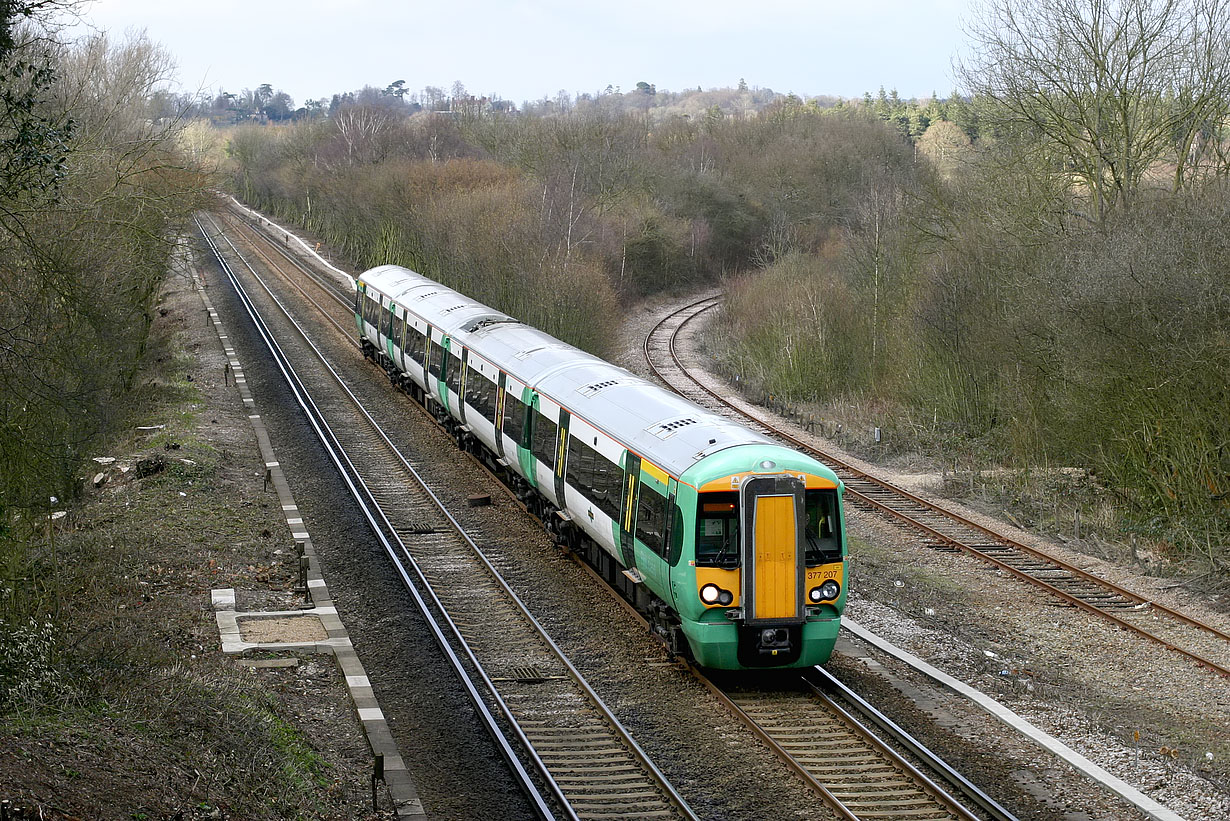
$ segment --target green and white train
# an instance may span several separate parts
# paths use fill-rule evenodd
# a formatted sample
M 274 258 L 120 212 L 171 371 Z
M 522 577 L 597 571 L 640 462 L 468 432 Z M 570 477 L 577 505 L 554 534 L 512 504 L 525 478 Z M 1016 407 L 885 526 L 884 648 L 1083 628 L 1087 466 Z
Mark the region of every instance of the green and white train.
M 798 667 L 824 663 L 832 653 L 846 599 L 846 542 L 841 505 L 843 485 L 830 469 L 810 458 L 405 268 L 387 265 L 368 270 L 356 282 L 355 318 L 361 347 L 397 384 L 427 406 L 464 446 L 497 470 L 562 543 L 580 554 L 642 611 L 672 652 L 686 654 L 705 667 L 731 669 Z

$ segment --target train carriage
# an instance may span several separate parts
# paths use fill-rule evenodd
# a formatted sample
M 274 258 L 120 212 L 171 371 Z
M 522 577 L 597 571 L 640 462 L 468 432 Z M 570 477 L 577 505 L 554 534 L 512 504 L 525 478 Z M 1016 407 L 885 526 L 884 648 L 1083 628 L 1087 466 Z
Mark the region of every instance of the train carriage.
M 355 321 L 362 348 L 401 386 L 426 405 L 461 443 L 504 474 L 523 500 L 563 542 L 579 552 L 644 612 L 669 646 L 705 666 L 729 669 L 807 666 L 825 662 L 831 654 L 845 602 L 845 533 L 841 512 L 842 483 L 828 467 L 627 372 L 398 265 L 379 267 L 364 273 L 356 283 Z

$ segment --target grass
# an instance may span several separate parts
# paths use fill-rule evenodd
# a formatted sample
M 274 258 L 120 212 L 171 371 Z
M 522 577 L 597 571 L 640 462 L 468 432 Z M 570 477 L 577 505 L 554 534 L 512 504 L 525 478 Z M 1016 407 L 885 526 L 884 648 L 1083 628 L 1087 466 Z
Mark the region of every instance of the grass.
M 80 816 L 208 818 L 219 807 L 229 818 L 355 818 L 369 815 L 348 804 L 366 777 L 368 762 L 353 762 L 328 751 L 347 744 L 316 744 L 316 733 L 359 732 L 352 720 L 340 713 L 341 728 L 314 726 L 311 737 L 297 726 L 294 687 L 280 691 L 278 673 L 265 675 L 239 669 L 218 648 L 217 630 L 209 606 L 210 588 L 289 589 L 298 575 L 273 550 L 291 543 L 273 494 L 265 495 L 259 478 L 259 457 L 237 398 L 231 393 L 218 393 L 221 409 L 206 413 L 210 401 L 196 380 L 187 377 L 199 368 L 173 323 L 158 323 L 141 384 L 128 404 L 129 415 L 104 451 L 118 460 L 106 469 L 87 461 L 81 470 L 88 476 L 83 498 L 55 523 L 58 615 L 42 616 L 26 629 L 13 629 L 17 601 L 7 600 L 8 629 L 0 629 L 0 676 L 6 698 L 0 701 L 0 797 Z M 22 547 L 31 552 L 23 609 L 53 614 L 51 545 L 42 531 Z M 244 426 L 242 443 L 211 419 L 230 411 L 230 423 Z M 162 468 L 140 478 L 119 466 L 160 461 Z M 105 471 L 108 480 L 97 490 L 87 481 Z M 136 427 L 165 424 L 159 431 L 141 432 Z M 351 783 L 356 789 L 339 791 L 334 785 Z

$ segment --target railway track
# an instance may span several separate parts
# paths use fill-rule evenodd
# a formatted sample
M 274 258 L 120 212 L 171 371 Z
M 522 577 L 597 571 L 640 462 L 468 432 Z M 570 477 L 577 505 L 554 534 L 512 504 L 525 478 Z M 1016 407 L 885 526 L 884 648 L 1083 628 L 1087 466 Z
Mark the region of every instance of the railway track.
M 835 470 L 846 485 L 848 499 L 924 534 L 930 547 L 965 552 L 1043 590 L 1064 603 L 1085 610 L 1164 647 L 1220 675 L 1230 677 L 1230 667 L 1208 657 L 1214 652 L 1191 648 L 1210 643 L 1224 652 L 1230 639 L 1228 633 L 1087 572 L 1041 550 L 1022 543 L 868 473 L 738 405 L 709 388 L 688 369 L 678 355 L 677 340 L 688 323 L 721 304 L 721 294 L 711 294 L 677 309 L 657 323 L 645 337 L 642 352 L 651 371 L 667 386 L 703 407 L 740 416 L 750 426 L 816 456 Z
M 1012 815 L 824 671 L 809 671 L 787 689 L 749 690 L 741 687 L 731 691 L 710 681 L 700 670 L 691 671 L 730 711 L 766 743 L 841 819 L 937 819 L 1007 821 Z M 346 318 L 339 319 L 291 277 L 287 280 L 319 309 L 336 328 L 347 334 L 351 302 L 331 278 L 312 270 L 245 219 L 232 219 L 231 226 L 267 243 L 270 250 L 258 251 L 270 265 L 279 257 L 308 277 L 312 287 L 342 307 Z M 526 733 L 535 744 L 564 743 L 547 757 L 576 768 L 579 778 L 591 772 L 591 766 L 575 756 L 590 745 L 581 743 L 586 735 L 532 722 Z M 496 680 L 524 678 L 541 683 L 556 676 L 543 665 L 524 664 Z M 857 715 L 869 716 L 894 743 L 883 742 Z M 617 769 L 602 776 L 620 783 L 626 774 Z M 639 807 L 635 817 L 654 817 L 652 808 Z M 642 617 L 620 598 L 634 618 Z M 918 767 L 901 750 L 918 762 Z
M 791 683 L 771 689 L 748 687 L 748 683 L 717 684 L 695 670 L 697 677 L 845 819 L 896 821 L 901 818 L 925 821 L 990 819 L 1008 821 L 1014 816 L 822 668 L 804 671 Z M 867 725 L 873 721 L 890 744 Z
M 587 819 L 646 818 L 696 818 L 690 808 L 544 630 L 500 574 L 497 565 L 456 520 L 347 385 L 242 253 L 214 223 L 202 230 L 320 438 L 408 588 L 527 795 L 541 816 Z M 254 297 L 244 279 L 266 292 Z M 281 315 L 267 319 L 259 303 Z M 274 256 L 262 251 L 267 263 L 278 269 Z M 544 797 L 538 785 L 543 783 L 551 799 Z

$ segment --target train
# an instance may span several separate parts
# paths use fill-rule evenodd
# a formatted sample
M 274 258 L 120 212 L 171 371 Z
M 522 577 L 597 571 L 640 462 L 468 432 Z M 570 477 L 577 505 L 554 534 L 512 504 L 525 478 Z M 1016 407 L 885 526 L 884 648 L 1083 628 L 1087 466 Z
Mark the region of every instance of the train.
M 832 654 L 847 596 L 847 545 L 842 507 L 843 483 L 831 469 L 813 459 L 407 268 L 384 264 L 366 271 L 355 282 L 354 317 L 360 348 L 398 386 L 424 405 L 465 449 L 487 463 L 546 526 L 557 543 L 581 556 L 643 614 L 668 651 L 715 670 L 758 670 L 823 664 Z

